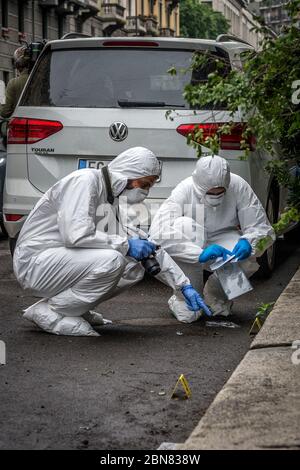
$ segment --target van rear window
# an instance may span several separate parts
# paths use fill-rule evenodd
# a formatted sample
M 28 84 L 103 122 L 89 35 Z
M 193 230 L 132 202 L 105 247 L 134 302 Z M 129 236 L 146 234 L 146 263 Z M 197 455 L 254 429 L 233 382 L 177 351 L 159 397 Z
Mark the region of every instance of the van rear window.
M 103 108 L 117 108 L 125 104 L 145 103 L 152 107 L 189 108 L 183 97 L 184 86 L 192 81 L 191 72 L 180 74 L 180 70 L 187 69 L 191 64 L 193 51 L 178 50 L 113 49 L 86 49 L 57 50 L 53 51 L 49 49 L 45 52 L 28 84 L 22 99 L 21 106 L 28 106 Z M 208 66 L 209 70 L 201 70 L 201 77 L 203 82 L 212 68 Z M 175 67 L 178 72 L 176 75 L 169 74 L 168 70 Z

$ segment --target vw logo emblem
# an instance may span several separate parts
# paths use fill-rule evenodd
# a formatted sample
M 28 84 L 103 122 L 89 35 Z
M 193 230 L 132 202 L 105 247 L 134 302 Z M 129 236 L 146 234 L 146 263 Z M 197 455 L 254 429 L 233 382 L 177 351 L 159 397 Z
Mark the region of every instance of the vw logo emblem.
M 109 134 L 111 138 L 115 141 L 119 142 L 125 140 L 128 134 L 128 129 L 126 125 L 124 123 L 120 122 L 115 122 L 110 126 L 109 130 Z

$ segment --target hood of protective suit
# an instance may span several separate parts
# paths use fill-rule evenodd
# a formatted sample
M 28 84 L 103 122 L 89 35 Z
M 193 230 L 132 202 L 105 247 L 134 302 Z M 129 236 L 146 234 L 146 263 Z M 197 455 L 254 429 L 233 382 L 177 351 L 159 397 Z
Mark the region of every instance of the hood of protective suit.
M 115 197 L 119 196 L 126 186 L 129 179 L 136 179 L 148 176 L 160 176 L 160 167 L 159 162 L 152 151 L 143 147 L 133 147 L 119 154 L 108 166 L 111 177 L 112 189 Z
M 228 188 L 230 181 L 230 169 L 227 161 L 223 158 L 214 154 L 213 156 L 201 157 L 197 163 L 196 168 L 192 175 L 194 188 L 198 196 L 202 199 L 206 195 L 207 191 L 213 188 L 220 187 Z

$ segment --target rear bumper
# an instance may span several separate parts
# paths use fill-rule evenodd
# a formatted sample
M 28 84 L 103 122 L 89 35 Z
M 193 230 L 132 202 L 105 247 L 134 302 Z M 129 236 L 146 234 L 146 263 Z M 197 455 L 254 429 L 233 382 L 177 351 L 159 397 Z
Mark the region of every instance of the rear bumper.
M 20 179 L 6 178 L 4 187 L 3 202 L 3 218 L 4 224 L 10 238 L 17 238 L 18 235 L 26 219 L 26 218 L 43 194 L 33 187 L 27 179 Z M 22 215 L 22 217 L 17 221 L 7 221 L 6 216 L 7 214 Z
M 26 216 L 23 217 L 23 218 L 16 222 L 6 221 L 5 215 L 3 212 L 3 222 L 9 237 L 15 239 L 17 238 L 24 223 L 26 219 Z
M 29 196 L 10 196 L 5 192 L 5 203 L 3 209 L 3 218 L 6 229 L 10 238 L 17 238 L 18 235 L 28 215 L 40 198 L 43 195 L 33 188 L 38 194 Z M 138 215 L 138 224 L 142 230 L 148 231 L 153 217 L 160 206 L 163 203 L 164 199 L 159 199 L 149 198 L 141 205 L 139 205 L 141 208 Z M 7 214 L 18 214 L 23 216 L 17 221 L 7 221 L 5 215 Z

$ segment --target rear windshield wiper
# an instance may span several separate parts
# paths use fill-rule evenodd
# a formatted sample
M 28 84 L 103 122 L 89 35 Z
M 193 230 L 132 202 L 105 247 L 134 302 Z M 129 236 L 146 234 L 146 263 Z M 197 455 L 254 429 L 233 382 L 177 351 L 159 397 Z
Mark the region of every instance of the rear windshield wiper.
M 185 108 L 185 105 L 171 104 L 166 103 L 162 101 L 130 101 L 125 99 L 121 99 L 117 101 L 120 107 L 128 107 L 126 108 L 135 107 L 166 107 L 181 108 Z

